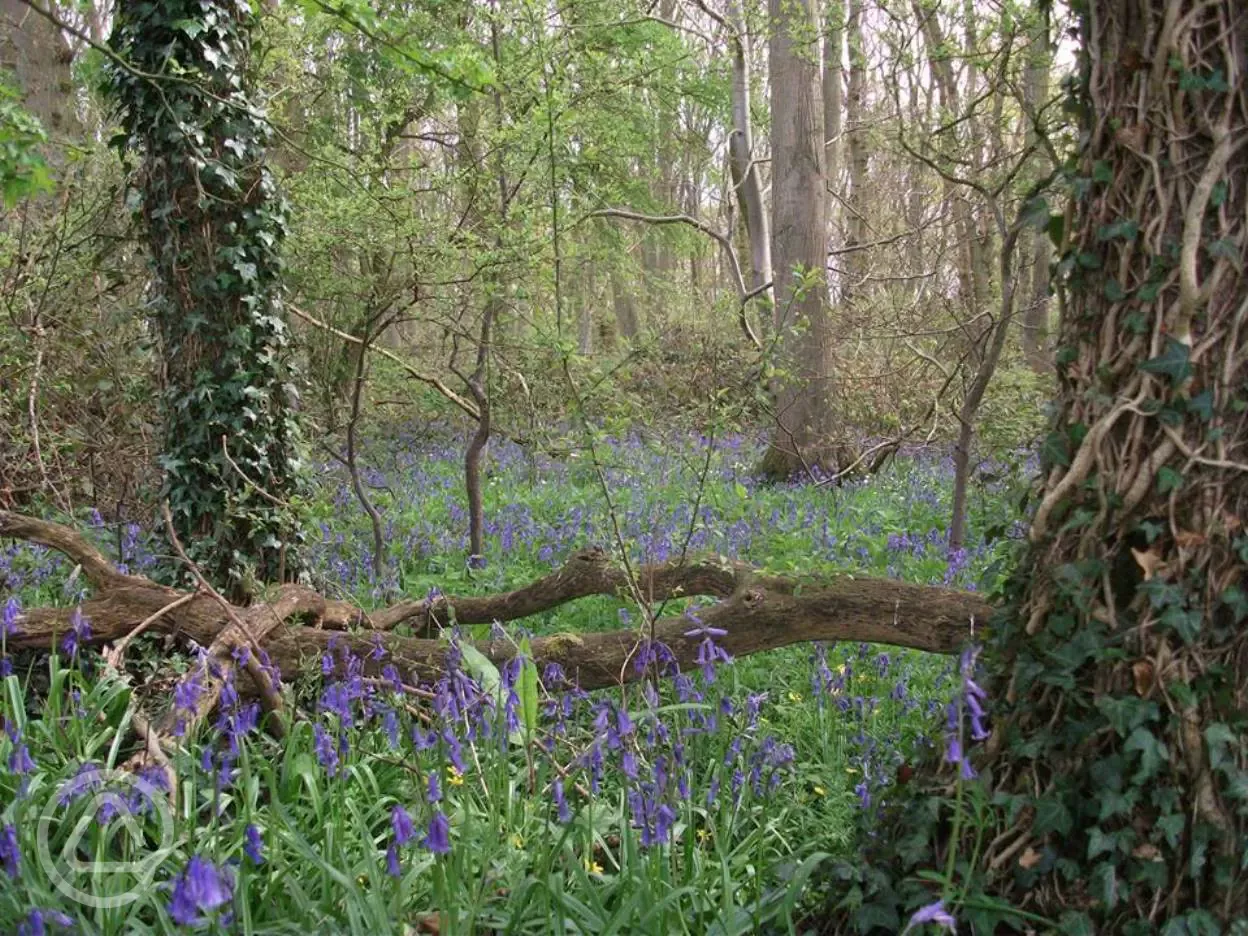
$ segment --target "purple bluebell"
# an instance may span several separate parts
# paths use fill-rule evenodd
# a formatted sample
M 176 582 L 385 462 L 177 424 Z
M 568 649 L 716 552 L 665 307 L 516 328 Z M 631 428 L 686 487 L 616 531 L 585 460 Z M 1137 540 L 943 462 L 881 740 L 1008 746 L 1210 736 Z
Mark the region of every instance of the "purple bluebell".
M 83 644 L 91 639 L 91 630 L 89 622 L 82 613 L 81 607 L 77 607 L 71 615 L 69 629 L 63 638 L 61 646 L 64 651 L 72 657 L 77 655 L 78 651 Z
M 52 909 L 34 908 L 28 914 L 25 920 L 19 924 L 17 931 L 18 936 L 46 936 L 49 924 L 65 929 L 72 928 L 74 924 L 73 919 L 63 912 Z
M 553 784 L 553 795 L 559 822 L 566 824 L 572 819 L 572 811 L 567 803 L 562 779 L 556 779 Z
M 205 919 L 205 913 L 218 909 L 231 901 L 233 896 L 233 880 L 227 868 L 219 868 L 211 862 L 196 855 L 191 857 L 184 871 L 174 880 L 172 897 L 168 907 L 170 915 L 177 924 L 185 926 L 196 925 Z
M 245 829 L 244 838 L 244 852 L 254 865 L 261 865 L 264 861 L 264 840 L 258 828 L 253 824 L 248 824 Z
M 411 841 L 417 834 L 411 818 L 402 805 L 395 805 L 391 813 L 391 824 L 394 834 L 396 844 L 402 846 Z
M 319 723 L 314 726 L 314 746 L 318 760 L 331 778 L 336 775 L 339 764 L 338 749 L 332 738 Z
M 21 854 L 15 827 L 12 823 L 0 827 L 0 864 L 11 879 L 17 879 Z
M 957 921 L 945 908 L 942 900 L 938 900 L 933 903 L 923 906 L 913 913 L 902 933 L 903 936 L 917 927 L 927 924 L 937 925 L 952 933 L 957 933 Z
M 436 804 L 442 799 L 442 795 L 439 784 L 439 776 L 435 773 L 431 772 L 428 776 L 426 798 L 427 802 L 431 804 Z
M 31 756 L 27 745 L 23 742 L 15 746 L 8 759 L 8 769 L 10 773 L 21 776 L 33 772 L 36 766 Z
M 4 604 L 3 611 L 0 615 L 0 637 L 5 637 L 19 634 L 19 629 L 17 625 L 17 620 L 21 612 L 21 604 L 17 596 L 10 596 Z
M 392 842 L 388 847 L 386 853 L 386 862 L 387 874 L 392 877 L 397 878 L 402 875 L 402 869 L 400 863 L 398 849 L 397 845 Z
M 422 842 L 423 846 L 436 854 L 445 854 L 450 852 L 451 846 L 449 835 L 450 829 L 449 821 L 445 814 L 440 810 L 435 810 L 429 824 L 428 831 Z

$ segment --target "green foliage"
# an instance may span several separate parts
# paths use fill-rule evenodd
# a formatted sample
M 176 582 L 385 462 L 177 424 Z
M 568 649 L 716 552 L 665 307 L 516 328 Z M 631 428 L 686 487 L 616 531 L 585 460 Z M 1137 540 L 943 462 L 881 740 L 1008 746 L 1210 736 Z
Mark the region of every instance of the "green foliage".
M 22 109 L 19 95 L 0 74 L 0 194 L 6 207 L 11 208 L 21 199 L 38 193 L 52 191 L 53 184 L 39 147 L 47 141 L 47 136 L 39 120 Z
M 293 412 L 295 393 L 287 358 L 289 337 L 281 310 L 281 245 L 286 229 L 286 208 L 264 160 L 269 128 L 248 89 L 247 69 L 253 13 L 235 2 L 123 3 L 111 42 L 127 63 L 109 69 L 109 86 L 120 106 L 124 133 L 114 141 L 124 150 L 142 152 L 141 205 L 158 286 L 150 308 L 160 334 L 166 381 L 163 397 L 165 490 L 180 537 L 208 574 L 237 594 L 246 591 L 253 573 L 268 580 L 297 568 L 297 522 L 292 501 L 298 496 L 299 434 Z
M 980 407 L 977 431 L 979 438 L 988 449 L 995 452 L 1014 450 L 1030 445 L 1041 435 L 1046 421 L 1044 408 L 1052 392 L 1052 379 L 1020 364 L 999 367 L 988 387 Z

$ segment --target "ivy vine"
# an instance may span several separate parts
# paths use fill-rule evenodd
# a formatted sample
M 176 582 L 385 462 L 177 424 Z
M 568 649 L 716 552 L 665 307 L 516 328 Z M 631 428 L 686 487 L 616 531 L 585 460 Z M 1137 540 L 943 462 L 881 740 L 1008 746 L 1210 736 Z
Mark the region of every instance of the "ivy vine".
M 155 274 L 149 311 L 163 351 L 164 487 L 179 538 L 208 576 L 236 594 L 250 592 L 255 581 L 288 577 L 297 567 L 300 436 L 294 409 L 297 398 L 281 301 L 281 246 L 287 231 L 287 208 L 264 158 L 270 128 L 249 90 L 248 66 L 254 15 L 246 0 L 172 0 L 172 2 L 121 2 L 110 43 L 117 56 L 107 71 L 107 84 L 119 106 L 122 131 L 112 142 L 124 153 L 141 154 L 137 183 Z

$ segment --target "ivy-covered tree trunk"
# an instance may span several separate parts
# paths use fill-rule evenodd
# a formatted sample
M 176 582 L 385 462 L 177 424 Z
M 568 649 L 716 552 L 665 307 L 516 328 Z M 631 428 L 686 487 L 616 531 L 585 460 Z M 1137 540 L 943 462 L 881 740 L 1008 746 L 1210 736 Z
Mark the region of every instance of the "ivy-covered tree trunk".
M 155 274 L 151 312 L 163 349 L 165 490 L 179 537 L 210 578 L 237 595 L 248 590 L 253 577 L 269 581 L 289 576 L 296 564 L 297 522 L 290 504 L 299 482 L 298 435 L 292 407 L 295 396 L 288 359 L 289 336 L 280 305 L 280 250 L 286 227 L 286 208 L 264 160 L 268 127 L 249 90 L 248 63 L 253 16 L 247 4 L 223 0 L 176 0 L 166 3 L 132 2 L 120 2 L 111 45 L 130 67 L 113 66 L 109 75 L 126 133 L 121 145 L 142 155 L 138 181 Z
M 1056 355 L 1059 382 L 1055 423 L 1046 441 L 1028 551 L 1014 580 L 1014 602 L 997 638 L 993 663 L 1002 696 L 987 764 L 1002 820 L 980 864 L 1015 905 L 1061 920 L 1062 933 L 1214 932 L 1248 912 L 1248 628 L 1248 405 L 1248 282 L 1243 273 L 1248 219 L 1248 111 L 1243 90 L 1248 22 L 1235 0 L 1094 0 L 1083 14 L 1082 100 L 1086 146 L 1076 165 L 1074 226 L 1061 265 L 1066 302 Z
M 924 772 L 888 795 L 897 809 L 865 865 L 843 867 L 830 929 L 863 933 L 897 932 L 917 909 L 916 923 L 950 910 L 974 934 L 1027 931 L 1065 935 L 1239 933 L 1248 917 L 1248 281 L 1243 270 L 1248 250 L 1248 20 L 1238 0 L 1091 0 L 1080 11 L 1083 50 L 1075 101 L 1082 125 L 1082 149 L 1070 166 L 1075 208 L 1065 225 L 1059 270 L 1066 301 L 1056 351 L 1058 386 L 1052 430 L 1044 442 L 1029 539 L 987 642 L 985 696 L 964 656 L 963 721 L 954 702 L 940 772 Z
M 1248 411 L 1248 112 L 1244 71 L 1248 66 L 1248 18 L 1238 0 L 1093 0 L 1084 13 L 1083 100 L 1087 146 L 1077 164 L 1075 227 L 1062 263 L 1067 300 L 1056 353 L 1059 384 L 1056 422 L 1043 450 L 1044 477 L 1022 568 L 1017 609 L 998 641 L 1005 700 L 997 729 L 1002 745 L 992 773 L 999 797 L 1026 828 L 1031 850 L 999 865 L 1013 874 L 1018 901 L 1043 909 L 1076 908 L 1098 933 L 1146 933 L 1171 920 L 1164 932 L 1218 932 L 1206 923 L 1248 915 Z

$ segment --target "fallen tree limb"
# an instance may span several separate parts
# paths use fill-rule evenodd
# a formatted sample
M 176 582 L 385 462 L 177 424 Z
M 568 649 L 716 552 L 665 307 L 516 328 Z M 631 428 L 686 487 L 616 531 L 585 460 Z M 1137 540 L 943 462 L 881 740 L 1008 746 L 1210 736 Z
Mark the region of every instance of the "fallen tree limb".
M 389 662 L 425 681 L 439 672 L 447 649 L 446 641 L 392 633 L 396 625 L 415 619 L 445 625 L 451 612 L 461 624 L 517 620 L 587 595 L 624 595 L 626 578 L 600 548 L 577 553 L 563 568 L 521 589 L 499 595 L 455 598 L 439 595 L 368 613 L 346 602 L 328 601 L 309 587 L 284 585 L 269 598 L 245 608 L 224 607 L 221 599 L 204 593 L 187 595 L 137 576 L 121 574 L 79 534 L 63 526 L 0 511 L 0 535 L 22 537 L 60 550 L 82 565 L 97 592 L 81 605 L 91 625 L 93 643 L 122 639 L 136 624 L 162 611 L 148 629 L 190 638 L 205 648 L 241 641 L 237 620 L 253 633 L 282 672 L 292 675 L 305 661 L 318 658 L 334 644 L 361 657 L 368 672 L 378 672 Z M 987 619 L 993 608 L 977 594 L 884 579 L 831 576 L 803 580 L 761 573 L 746 565 L 716 556 L 692 562 L 644 566 L 637 572 L 643 595 L 655 601 L 678 597 L 713 596 L 722 600 L 698 611 L 699 625 L 683 614 L 656 620 L 653 639 L 667 646 L 682 669 L 694 667 L 701 635 L 687 635 L 701 625 L 724 631 L 715 641 L 735 657 L 807 641 L 873 642 L 942 653 L 955 653 Z M 639 678 L 635 662 L 643 639 L 637 629 L 556 635 L 534 639 L 530 649 L 539 668 L 556 662 L 586 690 Z M 69 626 L 70 609 L 40 608 L 23 612 L 8 646 L 53 648 Z M 485 655 L 500 665 L 518 652 L 509 640 L 476 642 Z M 375 659 L 378 645 L 386 650 L 382 659 Z

